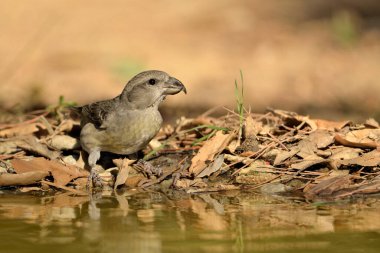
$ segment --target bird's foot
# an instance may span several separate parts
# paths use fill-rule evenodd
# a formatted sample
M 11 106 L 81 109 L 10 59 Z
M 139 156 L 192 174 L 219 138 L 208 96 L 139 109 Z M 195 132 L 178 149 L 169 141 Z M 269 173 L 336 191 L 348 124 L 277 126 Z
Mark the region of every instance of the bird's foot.
M 139 160 L 136 164 L 135 166 L 143 173 L 149 178 L 150 178 L 153 176 L 155 176 L 160 177 L 163 173 L 162 169 L 158 166 L 154 166 L 149 162 L 143 160 Z
M 89 175 L 86 187 L 88 188 L 86 189 L 99 189 L 103 188 L 102 180 L 98 173 L 97 173 L 95 169 L 91 169 L 90 175 Z

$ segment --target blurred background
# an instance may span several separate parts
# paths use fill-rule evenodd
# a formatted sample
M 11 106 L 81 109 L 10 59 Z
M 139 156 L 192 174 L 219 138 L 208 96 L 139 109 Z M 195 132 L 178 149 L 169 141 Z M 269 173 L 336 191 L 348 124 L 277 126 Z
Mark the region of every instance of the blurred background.
M 187 1 L 165 0 L 158 1 L 138 0 L 89 1 L 79 0 L 2 0 L 0 11 L 0 105 L 1 111 L 30 110 L 56 103 L 61 94 L 68 100 L 82 104 L 113 97 L 119 94 L 130 77 L 143 70 L 152 69 L 164 70 L 182 81 L 188 87 L 188 94 L 170 97 L 166 102 L 163 109 L 177 115 L 193 115 L 219 105 L 233 107 L 235 103 L 234 90 L 235 79 L 240 82 L 240 69 L 243 73 L 245 99 L 255 112 L 262 112 L 268 107 L 290 110 L 316 117 L 361 119 L 371 117 L 380 118 L 380 0 L 266 0 L 199 0 Z

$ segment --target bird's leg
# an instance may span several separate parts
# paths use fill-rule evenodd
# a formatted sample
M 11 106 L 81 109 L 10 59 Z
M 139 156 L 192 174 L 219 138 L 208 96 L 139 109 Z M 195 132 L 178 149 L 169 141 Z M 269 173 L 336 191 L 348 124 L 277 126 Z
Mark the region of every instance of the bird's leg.
M 98 150 L 92 150 L 89 152 L 88 163 L 91 168 L 91 169 L 87 184 L 87 188 L 89 189 L 93 186 L 96 188 L 102 188 L 103 185 L 102 184 L 101 179 L 96 171 L 95 166 L 96 168 L 96 162 L 99 160 L 100 156 L 100 151 Z

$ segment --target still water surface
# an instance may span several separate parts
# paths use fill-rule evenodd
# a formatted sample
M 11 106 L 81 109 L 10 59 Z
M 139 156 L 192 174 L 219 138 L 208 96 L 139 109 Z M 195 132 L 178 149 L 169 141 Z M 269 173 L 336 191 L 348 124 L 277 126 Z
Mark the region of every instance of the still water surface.
M 359 200 L 330 203 L 306 203 L 302 199 L 261 195 L 253 193 L 232 192 L 225 194 L 178 195 L 153 192 L 145 192 L 130 191 L 124 193 L 104 195 L 90 201 L 88 196 L 71 196 L 67 194 L 58 194 L 54 196 L 46 196 L 18 195 L 0 192 L 0 253 L 43 252 L 55 253 L 60 252 L 177 252 L 345 252 L 380 252 L 380 198 L 368 198 Z

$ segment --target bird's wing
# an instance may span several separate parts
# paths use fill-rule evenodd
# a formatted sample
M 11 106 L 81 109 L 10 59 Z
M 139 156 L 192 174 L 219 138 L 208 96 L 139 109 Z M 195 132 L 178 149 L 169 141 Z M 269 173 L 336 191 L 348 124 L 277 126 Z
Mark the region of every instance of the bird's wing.
M 82 125 L 85 125 L 86 123 L 90 123 L 94 124 L 97 128 L 106 128 L 105 123 L 108 117 L 115 111 L 117 106 L 118 106 L 118 100 L 115 99 L 102 101 L 97 102 L 86 105 L 82 107 Z

